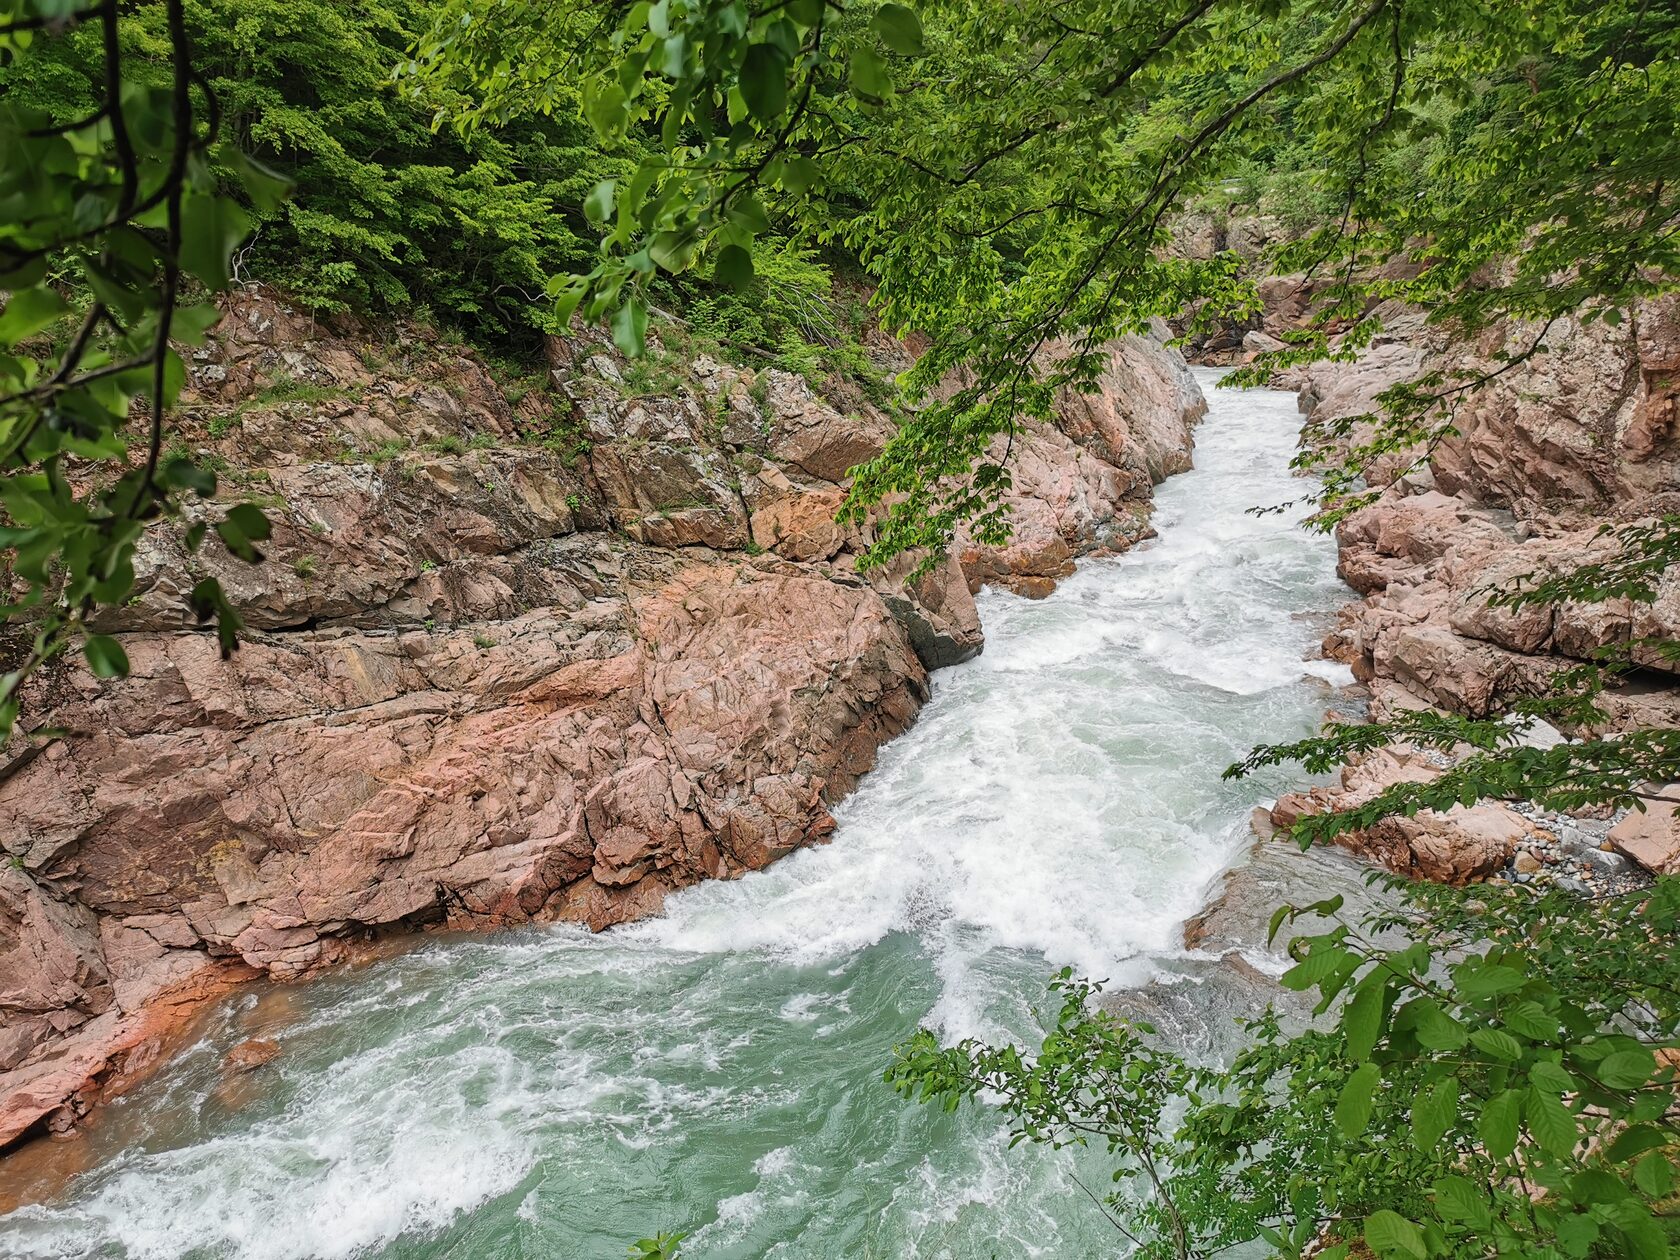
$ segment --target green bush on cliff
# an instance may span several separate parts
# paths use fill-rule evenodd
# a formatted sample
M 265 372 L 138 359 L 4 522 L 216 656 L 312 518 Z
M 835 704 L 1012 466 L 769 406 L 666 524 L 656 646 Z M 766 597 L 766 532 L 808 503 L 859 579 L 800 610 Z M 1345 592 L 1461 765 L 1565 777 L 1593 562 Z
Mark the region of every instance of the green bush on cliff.
M 920 4 L 670 0 L 611 8 L 536 0 L 445 0 L 421 45 L 411 81 L 473 91 L 462 125 L 554 109 L 555 78 L 574 76 L 586 115 L 605 144 L 633 134 L 659 138 L 631 175 L 591 194 L 605 244 L 596 265 L 556 284 L 557 310 L 606 321 L 626 348 L 642 344 L 650 290 L 666 275 L 707 274 L 744 287 L 777 221 L 852 250 L 875 282 L 884 324 L 929 340 L 907 384 L 917 407 L 884 452 L 859 470 L 847 509 L 855 521 L 881 506 L 872 560 L 910 549 L 942 550 L 961 523 L 985 543 L 1005 538 L 1007 467 L 986 456 L 994 437 L 1051 408 L 1058 386 L 1092 382 L 1107 339 L 1198 304 L 1204 319 L 1247 315 L 1257 294 L 1232 257 L 1182 258 L 1169 249 L 1168 225 L 1182 205 L 1287 154 L 1331 212 L 1275 262 L 1325 277 L 1324 323 L 1304 338 L 1297 356 L 1325 354 L 1329 328 L 1353 324 L 1339 349 L 1350 353 L 1376 336 L 1375 299 L 1411 300 L 1468 336 L 1510 317 L 1545 323 L 1579 310 L 1592 318 L 1675 284 L 1680 208 L 1680 14 L 1644 0 L 1528 0 L 1491 6 L 1460 0 L 1227 1 L 929 0 Z M 1389 402 L 1394 428 L 1423 443 L 1445 431 L 1466 382 L 1431 380 Z M 1331 497 L 1354 493 L 1354 477 L 1325 467 Z

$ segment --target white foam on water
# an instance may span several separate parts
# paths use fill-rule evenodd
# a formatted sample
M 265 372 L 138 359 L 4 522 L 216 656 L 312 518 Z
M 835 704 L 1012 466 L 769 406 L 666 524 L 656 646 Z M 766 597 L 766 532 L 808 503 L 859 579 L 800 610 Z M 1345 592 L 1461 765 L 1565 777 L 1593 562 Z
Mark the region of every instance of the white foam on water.
M 1302 493 L 1286 467 L 1299 419 L 1287 395 L 1210 393 L 1212 408 L 1198 435 L 1197 469 L 1159 487 L 1155 521 L 1163 536 L 1123 556 L 1089 562 L 1046 601 L 984 594 L 985 654 L 935 677 L 931 704 L 839 810 L 833 841 L 736 881 L 705 884 L 670 898 L 665 917 L 595 937 L 572 927 L 426 946 L 355 979 L 323 981 L 298 994 L 309 1013 L 288 1030 L 271 1095 L 245 1113 L 206 1118 L 219 1048 L 193 1054 L 130 1102 L 153 1121 L 152 1136 L 79 1181 L 64 1202 L 0 1218 L 0 1253 L 7 1256 L 291 1260 L 520 1254 L 616 1255 L 636 1233 L 690 1226 L 692 1257 L 1062 1255 L 1088 1252 L 1107 1231 L 1065 1176 L 1065 1154 L 1015 1149 L 984 1112 L 947 1119 L 898 1102 L 879 1082 L 888 1047 L 923 1021 L 949 1038 L 1022 1034 L 1054 966 L 1130 984 L 1185 956 L 1179 931 L 1244 839 L 1243 821 L 1263 787 L 1219 783 L 1219 772 L 1256 742 L 1307 733 L 1326 684 L 1346 681 L 1343 667 L 1307 660 L 1319 632 L 1295 614 L 1328 610 L 1342 597 L 1329 542 L 1295 527 L 1303 511 L 1249 515 Z

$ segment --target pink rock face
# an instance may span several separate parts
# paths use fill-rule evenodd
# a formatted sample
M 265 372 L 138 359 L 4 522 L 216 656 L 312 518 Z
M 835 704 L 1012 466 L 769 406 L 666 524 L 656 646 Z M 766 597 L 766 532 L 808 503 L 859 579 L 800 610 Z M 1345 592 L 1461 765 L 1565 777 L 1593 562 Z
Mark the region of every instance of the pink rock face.
M 1386 457 L 1367 474 L 1383 496 L 1338 526 L 1339 572 L 1365 599 L 1342 610 L 1323 647 L 1371 688 L 1373 717 L 1429 706 L 1477 717 L 1503 712 L 1513 701 L 1547 691 L 1556 675 L 1608 646 L 1628 643 L 1649 674 L 1602 697 L 1608 731 L 1680 724 L 1680 691 L 1660 679 L 1676 670 L 1671 658 L 1640 640 L 1680 638 L 1680 574 L 1660 575 L 1656 601 L 1550 602 L 1508 607 L 1491 598 L 1609 558 L 1615 551 L 1599 528 L 1674 510 L 1680 483 L 1680 448 L 1673 431 L 1680 352 L 1680 303 L 1669 297 L 1639 304 L 1622 327 L 1561 321 L 1545 336 L 1548 351 L 1516 365 L 1461 400 L 1452 418 L 1459 435 L 1445 438 L 1416 469 L 1422 450 Z M 1327 363 L 1289 373 L 1285 384 L 1300 388 L 1310 436 L 1353 422 L 1340 447 L 1368 440 L 1382 390 L 1431 370 L 1453 381 L 1503 366 L 1495 352 L 1524 350 L 1535 330 L 1494 328 L 1476 346 L 1451 346 L 1414 311 L 1387 305 L 1382 338 L 1354 364 Z M 1522 820 L 1490 805 L 1473 810 L 1386 820 L 1349 842 L 1390 868 L 1451 883 L 1477 878 L 1508 860 L 1522 837 Z M 1618 828 L 1629 849 L 1654 871 L 1669 861 L 1669 814 L 1633 815 Z M 1340 792 L 1285 797 L 1273 815 L 1279 822 L 1361 797 L 1356 786 L 1399 770 L 1373 757 Z M 1306 308 L 1277 304 L 1274 315 L 1299 324 Z
M 118 684 L 69 668 L 32 683 L 29 713 L 73 733 L 36 747 L 13 744 L 0 791 L 0 1147 L 44 1120 L 61 1127 L 161 1054 L 157 1019 L 190 1011 L 236 974 L 293 978 L 340 959 L 369 934 L 568 918 L 599 929 L 657 911 L 671 890 L 756 869 L 833 831 L 830 810 L 924 703 L 928 669 L 972 657 L 983 643 L 971 589 L 950 556 L 913 582 L 910 561 L 858 573 L 863 534 L 834 523 L 850 468 L 881 450 L 891 424 L 865 402 L 843 413 L 796 375 L 748 372 L 707 359 L 666 367 L 665 393 L 642 395 L 625 385 L 627 364 L 590 335 L 551 343 L 552 388 L 511 403 L 479 363 L 411 328 L 319 327 L 264 294 L 241 296 L 191 366 L 188 443 L 226 459 L 225 497 L 260 499 L 275 528 L 262 565 L 182 549 L 179 531 L 154 530 L 138 559 L 139 599 L 101 619 L 124 642 L 133 674 Z M 1149 482 L 1052 428 L 1033 450 L 1031 479 L 1062 537 L 1097 539 L 1119 506 L 1142 528 Z M 1079 413 L 1080 431 L 1146 434 L 1126 458 L 1167 471 L 1174 423 L 1154 413 L 1183 364 L 1142 340 L 1119 351 L 1113 382 L 1141 396 Z M 181 597 L 204 567 L 219 575 L 251 628 L 239 651 L 223 662 L 211 635 L 185 623 Z
M 1341 572 L 1367 598 L 1341 611 L 1338 627 L 1325 642 L 1327 655 L 1349 662 L 1358 677 L 1379 687 L 1397 686 L 1418 700 L 1474 716 L 1482 716 L 1519 698 L 1544 692 L 1553 676 L 1604 647 L 1637 640 L 1680 638 L 1680 575 L 1662 575 L 1653 604 L 1616 600 L 1592 604 L 1545 602 L 1511 608 L 1494 601 L 1494 593 L 1515 591 L 1614 554 L 1596 527 L 1573 528 L 1546 519 L 1523 541 L 1477 505 L 1433 491 L 1407 496 L 1396 486 L 1371 506 L 1346 519 L 1338 530 Z M 1637 724 L 1659 715 L 1660 701 L 1643 695 L 1636 704 L 1612 690 L 1609 705 Z M 1654 671 L 1673 672 L 1673 662 L 1653 647 L 1635 647 L 1635 658 Z
M 1484 803 L 1469 807 L 1457 806 L 1443 813 L 1425 810 L 1412 817 L 1390 817 L 1371 827 L 1337 836 L 1336 843 L 1398 874 L 1458 885 L 1483 879 L 1508 864 L 1520 845 L 1535 833 L 1532 824 L 1514 812 L 1498 804 Z M 1344 769 L 1340 789 L 1316 788 L 1305 794 L 1289 794 L 1279 800 L 1268 819 L 1274 827 L 1287 828 L 1308 814 L 1358 807 L 1396 783 L 1429 781 L 1441 771 L 1419 753 L 1402 748 L 1379 751 Z
M 1662 799 L 1647 802 L 1645 811 L 1631 810 L 1609 833 L 1608 840 L 1613 848 L 1655 875 L 1680 875 L 1680 785 L 1670 783 L 1659 795 Z
M 1490 379 L 1457 402 L 1451 419 L 1454 430 L 1428 453 L 1428 475 L 1441 490 L 1487 506 L 1505 508 L 1528 520 L 1606 513 L 1624 520 L 1647 514 L 1680 490 L 1680 443 L 1673 428 L 1680 387 L 1680 300 L 1668 295 L 1637 304 L 1625 324 L 1557 322 L 1544 335 L 1545 351 L 1508 368 L 1494 354 L 1518 355 L 1534 342 L 1537 329 L 1517 326 L 1490 329 L 1476 345 L 1455 346 L 1412 311 L 1384 308 L 1386 337 L 1351 364 L 1322 364 L 1290 374 L 1288 385 L 1299 388 L 1314 425 L 1373 412 L 1382 389 L 1436 369 L 1455 380 Z M 1411 460 L 1388 456 L 1368 473 L 1373 484 L 1387 485 Z M 1369 436 L 1370 426 L 1359 426 L 1347 441 L 1358 442 Z
M 1122 552 L 1154 533 L 1147 522 L 1151 487 L 1168 475 L 1190 468 L 1194 423 L 1206 412 L 1206 402 L 1182 359 L 1162 349 L 1168 331 L 1161 324 L 1150 337 L 1129 336 L 1107 346 L 1107 363 L 1092 394 L 1065 393 L 1055 426 L 1025 421 L 1011 441 L 999 436 L 990 448 L 993 459 L 1009 455 L 1012 483 L 1004 498 L 1013 535 L 1004 546 L 979 544 L 966 529 L 958 534 L 957 554 L 972 591 L 994 584 L 1034 598 L 1049 594 L 1083 556 Z M 1054 342 L 1044 351 L 1049 360 L 1066 354 L 1071 347 Z

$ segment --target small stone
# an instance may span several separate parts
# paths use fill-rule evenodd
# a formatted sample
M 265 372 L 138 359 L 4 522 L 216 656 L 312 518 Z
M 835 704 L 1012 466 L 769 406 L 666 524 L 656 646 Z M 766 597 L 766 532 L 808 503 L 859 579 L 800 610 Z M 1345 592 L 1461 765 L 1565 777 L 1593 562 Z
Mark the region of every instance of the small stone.
M 281 1048 L 278 1042 L 272 1039 L 250 1038 L 233 1047 L 224 1058 L 223 1066 L 231 1071 L 248 1072 L 267 1064 L 280 1054 Z
M 1527 850 L 1518 853 L 1513 863 L 1514 869 L 1520 874 L 1533 874 L 1542 869 L 1542 862 L 1535 854 Z

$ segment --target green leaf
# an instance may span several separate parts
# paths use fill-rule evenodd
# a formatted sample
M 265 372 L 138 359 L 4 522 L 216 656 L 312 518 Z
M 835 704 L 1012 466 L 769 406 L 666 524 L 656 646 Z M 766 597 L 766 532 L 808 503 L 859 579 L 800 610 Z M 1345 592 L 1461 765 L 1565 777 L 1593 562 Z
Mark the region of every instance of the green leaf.
M 1547 1060 L 1539 1060 L 1529 1068 L 1531 1084 L 1557 1094 L 1571 1093 L 1578 1090 L 1579 1085 L 1573 1076 L 1557 1065 Z
M 614 343 L 623 353 L 632 358 L 640 357 L 645 351 L 645 337 L 648 315 L 646 307 L 638 297 L 632 296 L 625 300 L 611 318 L 611 327 Z
M 1516 1147 L 1522 1099 L 1518 1091 L 1506 1090 L 1489 1101 L 1484 1107 L 1478 1123 L 1478 1133 L 1488 1152 L 1496 1158 L 1503 1159 L 1509 1157 Z
M 198 465 L 186 457 L 174 457 L 164 465 L 162 476 L 164 484 L 173 489 L 191 490 L 203 499 L 215 495 L 217 480 L 214 472 Z
M 1369 1058 L 1382 1033 L 1386 1006 L 1387 988 L 1380 971 L 1375 971 L 1362 982 L 1345 1008 L 1342 1029 L 1346 1039 L 1346 1054 L 1356 1062 L 1362 1062 Z
M 892 51 L 907 56 L 919 56 L 924 50 L 924 32 L 919 19 L 914 11 L 902 4 L 886 2 L 871 19 L 870 27 Z
M 1642 1205 L 1632 1202 L 1614 1204 L 1607 1212 L 1615 1228 L 1622 1236 L 1624 1248 L 1621 1253 L 1631 1260 L 1667 1260 L 1670 1250 L 1663 1229 Z
M 1561 1158 L 1570 1156 L 1579 1137 L 1575 1118 L 1555 1095 L 1539 1088 L 1531 1088 L 1526 1105 L 1526 1111 L 1529 1128 L 1542 1149 Z
M 1668 1159 L 1660 1153 L 1650 1153 L 1634 1166 L 1633 1180 L 1636 1186 L 1653 1199 L 1664 1199 L 1672 1192 L 1674 1184 L 1673 1169 Z
M 244 503 L 232 506 L 228 511 L 225 519 L 236 527 L 243 536 L 253 541 L 264 541 L 271 537 L 271 528 L 270 523 L 260 508 L 252 504 Z
M 230 282 L 230 255 L 250 231 L 250 221 L 242 209 L 227 197 L 193 194 L 184 198 L 181 213 L 181 238 L 180 261 L 182 268 L 212 290 L 222 289 Z
M 1515 1004 L 1503 1014 L 1503 1021 L 1505 1025 L 1523 1036 L 1535 1041 L 1549 1041 L 1556 1037 L 1560 1029 L 1559 1021 L 1533 1001 L 1524 1001 Z
M 1340 1092 L 1334 1112 L 1334 1121 L 1339 1131 L 1349 1139 L 1357 1138 L 1368 1126 L 1373 1108 L 1374 1092 L 1380 1080 L 1380 1070 L 1376 1064 L 1366 1063 L 1352 1073 Z
M 1520 989 L 1526 981 L 1522 973 L 1512 968 L 1494 964 L 1475 966 L 1465 963 L 1454 969 L 1454 981 L 1459 990 L 1472 997 L 1495 996 Z
M 885 100 L 892 92 L 893 86 L 891 74 L 884 59 L 872 49 L 862 44 L 852 49 L 849 70 L 850 84 L 855 95 L 870 101 Z
M 801 196 L 818 183 L 821 177 L 820 169 L 815 162 L 802 155 L 797 155 L 788 159 L 783 167 L 780 181 L 783 188 L 795 196 Z
M 762 122 L 772 122 L 779 118 L 786 108 L 788 63 L 785 54 L 777 46 L 767 43 L 758 43 L 750 46 L 743 60 L 740 76 L 740 88 L 747 107 L 752 116 Z
M 673 274 L 686 270 L 694 256 L 696 241 L 693 231 L 686 229 L 657 233 L 649 245 L 649 255 L 659 267 Z
M 1457 1050 L 1467 1044 L 1468 1036 L 1462 1025 L 1438 1006 L 1432 999 L 1426 999 L 1416 1004 L 1416 1035 L 1420 1044 L 1430 1049 L 1445 1051 Z
M 1596 1075 L 1605 1085 L 1613 1089 L 1633 1089 L 1644 1085 L 1657 1070 L 1654 1057 L 1649 1050 L 1637 1049 L 1619 1051 L 1608 1055 L 1598 1066 Z
M 1651 1150 L 1659 1149 L 1669 1145 L 1673 1139 L 1666 1131 L 1649 1124 L 1641 1124 L 1629 1128 L 1620 1134 L 1606 1149 L 1606 1158 L 1613 1163 L 1625 1162 Z
M 587 292 L 587 285 L 581 278 L 573 277 L 555 294 L 555 318 L 559 326 L 564 327 L 569 325 L 573 315 Z
M 591 223 L 598 225 L 605 224 L 613 214 L 616 192 L 616 180 L 603 180 L 596 184 L 586 199 L 583 206 L 585 215 Z
M 1585 1257 L 1590 1253 L 1592 1244 L 1599 1237 L 1600 1225 L 1588 1214 L 1566 1214 L 1559 1219 L 1555 1231 L 1559 1244 L 1567 1255 L 1574 1257 Z
M 744 291 L 751 284 L 754 274 L 753 260 L 750 252 L 737 245 L 728 245 L 720 251 L 714 265 L 714 277 L 717 282 L 738 291 Z
M 1339 966 L 1353 956 L 1347 950 L 1322 944 L 1315 947 L 1304 960 L 1284 973 L 1278 982 L 1285 988 L 1295 991 L 1304 991 L 1313 987 L 1333 974 Z
M 1459 1085 L 1456 1077 L 1446 1077 L 1422 1091 L 1414 1102 L 1411 1115 L 1414 1141 L 1419 1150 L 1430 1151 L 1451 1126 L 1458 1113 L 1459 1101 Z
M 726 212 L 726 217 L 730 223 L 750 236 L 757 236 L 769 231 L 770 226 L 767 214 L 758 198 L 749 193 L 732 199 Z
M 44 286 L 23 289 L 13 294 L 0 315 L 0 346 L 10 347 L 48 327 L 68 313 L 69 305 L 54 289 Z
M 1468 1179 L 1457 1175 L 1448 1175 L 1435 1183 L 1434 1191 L 1437 1208 L 1443 1218 L 1468 1223 L 1478 1228 L 1486 1228 L 1491 1220 L 1486 1191 L 1480 1190 Z
M 1523 1052 L 1521 1044 L 1515 1038 L 1501 1030 L 1490 1028 L 1479 1028 L 1470 1032 L 1469 1037 L 1470 1042 L 1485 1053 L 1495 1058 L 1506 1061 L 1515 1061 L 1521 1058 Z
M 672 35 L 665 39 L 662 48 L 660 65 L 662 74 L 672 79 L 681 79 L 685 68 L 686 38 L 682 33 Z
M 104 635 L 88 635 L 83 644 L 83 652 L 94 675 L 101 678 L 122 678 L 128 675 L 130 667 L 129 661 L 123 648 L 115 639 Z
M 1368 1246 L 1382 1256 L 1408 1255 L 1416 1260 L 1427 1260 L 1428 1254 L 1422 1233 L 1414 1223 L 1390 1210 L 1382 1209 L 1365 1218 L 1364 1237 Z
M 616 82 L 596 79 L 586 82 L 583 101 L 585 116 L 602 140 L 613 141 L 621 135 L 628 120 L 628 101 L 623 88 Z

